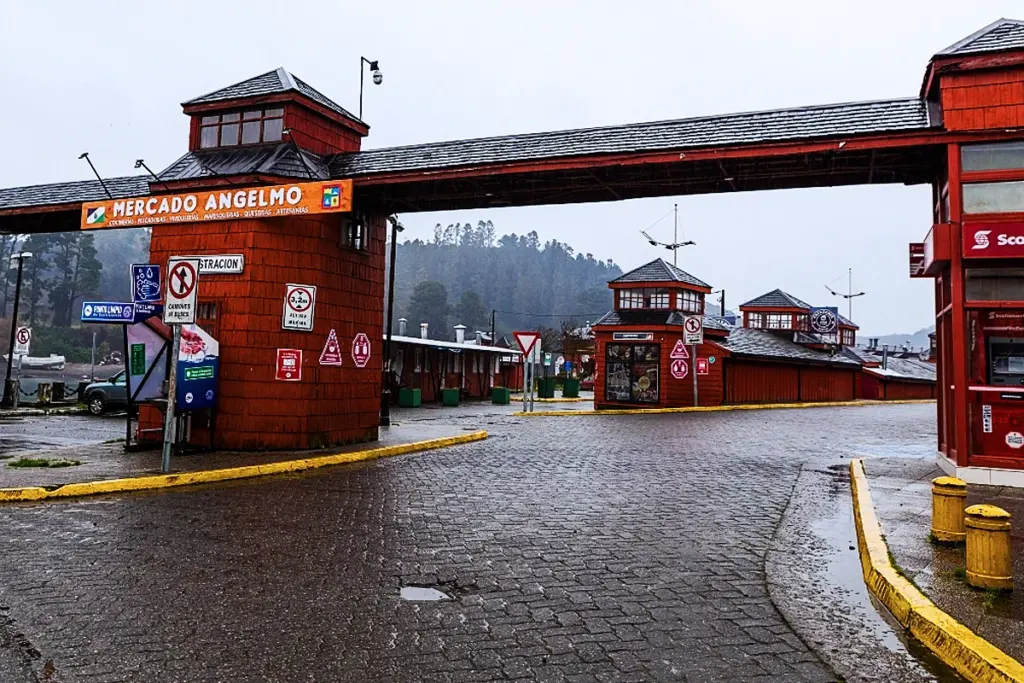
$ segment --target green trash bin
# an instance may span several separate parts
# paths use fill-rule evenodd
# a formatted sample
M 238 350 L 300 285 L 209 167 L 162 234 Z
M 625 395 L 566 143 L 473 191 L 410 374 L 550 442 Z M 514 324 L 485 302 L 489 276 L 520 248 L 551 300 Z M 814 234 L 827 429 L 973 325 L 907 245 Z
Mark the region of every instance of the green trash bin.
M 459 389 L 451 388 L 453 389 L 442 389 L 442 402 L 444 406 L 454 407 L 459 405 L 459 401 L 460 393 Z
M 579 398 L 580 382 L 578 379 L 567 378 L 563 381 L 562 398 Z
M 509 388 L 503 387 L 496 387 L 492 389 L 492 404 L 505 405 L 510 404 L 510 400 L 511 392 Z
M 421 403 L 421 390 L 418 388 L 401 388 L 399 391 L 399 399 L 398 403 L 399 407 L 407 408 L 420 407 Z
M 555 377 L 543 377 L 538 380 L 538 390 L 537 397 L 543 399 L 548 399 L 555 398 Z

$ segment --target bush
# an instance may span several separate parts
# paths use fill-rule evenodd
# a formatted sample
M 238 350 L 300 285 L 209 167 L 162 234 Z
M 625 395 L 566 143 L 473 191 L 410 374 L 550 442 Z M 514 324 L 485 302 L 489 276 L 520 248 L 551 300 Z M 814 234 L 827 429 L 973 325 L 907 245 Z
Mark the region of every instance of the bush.
M 117 325 L 85 325 L 87 326 L 63 328 L 57 327 L 34 327 L 31 349 L 33 356 L 46 356 L 51 354 L 64 355 L 69 363 L 90 363 L 93 331 L 97 333 L 97 362 L 102 358 L 101 349 L 106 349 L 106 354 L 113 350 L 124 351 L 122 326 Z

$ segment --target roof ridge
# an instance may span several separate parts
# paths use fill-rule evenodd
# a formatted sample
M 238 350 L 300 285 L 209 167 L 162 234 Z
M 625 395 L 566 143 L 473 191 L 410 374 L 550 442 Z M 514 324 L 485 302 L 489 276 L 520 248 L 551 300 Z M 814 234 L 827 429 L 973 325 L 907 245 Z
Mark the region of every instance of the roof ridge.
M 279 67 L 277 70 L 277 74 L 282 85 L 286 90 L 298 90 L 298 87 L 292 74 L 283 67 Z
M 1024 27 L 1024 20 L 1012 19 L 1004 17 L 994 21 L 950 45 L 936 53 L 935 56 L 950 56 L 960 53 L 973 43 L 1000 28 L 1006 26 L 1013 26 Z M 997 49 L 989 49 L 984 51 L 997 51 Z
M 864 105 L 904 103 L 913 101 L 925 105 L 926 101 L 916 96 L 895 98 L 884 98 L 878 99 L 783 108 L 694 116 L 672 119 L 662 119 L 651 121 L 550 130 L 486 136 L 456 140 L 440 140 L 432 142 L 366 149 L 356 152 L 344 153 L 338 156 L 388 151 L 399 151 L 403 149 L 450 145 L 455 142 L 464 143 L 473 143 L 492 140 L 511 140 L 515 138 L 572 133 L 583 133 L 619 129 L 645 127 L 701 121 L 715 121 L 729 118 L 828 109 Z
M 222 86 L 210 91 L 192 98 L 182 103 L 184 105 L 194 102 L 198 100 L 202 100 L 221 91 L 225 90 L 249 81 L 264 77 L 272 73 L 279 71 L 279 69 L 275 69 L 257 75 L 252 77 L 246 78 L 226 86 Z

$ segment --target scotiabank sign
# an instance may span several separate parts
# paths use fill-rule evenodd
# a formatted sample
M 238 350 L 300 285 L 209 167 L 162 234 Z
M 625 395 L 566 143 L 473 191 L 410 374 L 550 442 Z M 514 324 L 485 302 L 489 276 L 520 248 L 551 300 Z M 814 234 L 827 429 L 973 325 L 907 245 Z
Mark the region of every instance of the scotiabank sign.
M 82 204 L 81 229 L 120 228 L 175 223 L 281 217 L 286 216 L 352 211 L 352 180 L 318 182 L 203 191 L 185 194 L 160 195 L 107 200 Z
M 1024 222 L 1012 223 L 965 223 L 963 229 L 963 257 L 968 258 L 1024 258 Z

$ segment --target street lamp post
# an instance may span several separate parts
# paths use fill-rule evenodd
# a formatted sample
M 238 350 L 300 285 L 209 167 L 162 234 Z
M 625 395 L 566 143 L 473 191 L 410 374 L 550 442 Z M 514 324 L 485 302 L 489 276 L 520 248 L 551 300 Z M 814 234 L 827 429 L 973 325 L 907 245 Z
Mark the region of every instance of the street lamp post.
M 673 252 L 673 266 L 677 266 L 677 257 L 678 249 L 685 246 L 695 245 L 695 241 L 690 241 L 678 242 L 678 206 L 676 203 L 673 208 L 674 220 L 674 241 L 671 243 L 664 243 L 656 241 L 644 230 L 639 231 L 652 246 L 661 246 Z
M 20 291 L 22 283 L 24 260 L 32 257 L 31 252 L 22 252 L 14 254 L 10 257 L 11 262 L 17 259 L 18 265 L 13 312 L 12 314 L 8 355 L 7 359 L 5 380 L 2 401 L 3 408 L 13 405 L 16 388 L 12 386 L 11 381 L 12 369 L 20 301 Z
M 403 231 L 403 227 L 394 215 L 388 218 L 391 225 L 391 236 L 386 331 L 383 359 L 380 416 L 379 422 L 380 426 L 391 426 L 390 416 L 391 388 L 390 383 L 392 328 L 397 244 L 397 233 Z
M 382 82 L 382 74 L 379 68 L 379 64 L 377 60 L 369 60 L 361 56 L 360 71 L 360 83 L 359 106 L 359 119 L 362 120 L 363 112 L 363 100 L 364 78 L 365 71 L 364 64 L 368 66 L 371 72 L 373 83 L 379 86 Z

